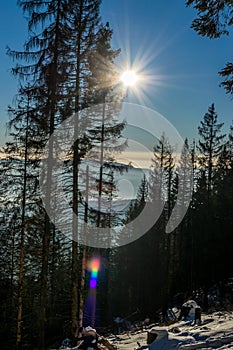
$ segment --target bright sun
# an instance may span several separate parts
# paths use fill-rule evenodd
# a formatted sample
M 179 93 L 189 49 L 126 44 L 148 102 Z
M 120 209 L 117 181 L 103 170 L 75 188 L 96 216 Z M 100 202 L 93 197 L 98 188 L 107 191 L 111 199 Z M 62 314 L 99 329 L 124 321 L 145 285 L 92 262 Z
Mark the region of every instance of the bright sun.
M 125 86 L 131 86 L 135 85 L 138 80 L 138 77 L 135 71 L 133 70 L 128 70 L 124 72 L 121 76 L 121 80 Z

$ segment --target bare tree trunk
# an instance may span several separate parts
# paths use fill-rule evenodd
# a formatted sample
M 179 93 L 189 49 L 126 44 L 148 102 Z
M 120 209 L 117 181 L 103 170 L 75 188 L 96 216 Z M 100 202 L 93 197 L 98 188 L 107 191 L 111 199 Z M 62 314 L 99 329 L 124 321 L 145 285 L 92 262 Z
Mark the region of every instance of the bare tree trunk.
M 39 322 L 39 339 L 38 350 L 44 350 L 45 331 L 46 309 L 47 292 L 48 270 L 49 257 L 51 228 L 51 224 L 49 215 L 51 206 L 52 188 L 53 153 L 54 149 L 53 133 L 54 131 L 57 100 L 58 59 L 58 45 L 59 37 L 60 11 L 60 7 L 61 3 L 59 0 L 57 6 L 58 9 L 56 15 L 56 29 L 53 61 L 51 65 L 51 73 L 50 77 L 51 81 L 51 85 L 49 86 L 51 94 L 48 98 L 48 105 L 50 114 L 49 127 L 49 152 L 47 165 L 46 192 L 46 209 L 47 213 L 45 213 L 45 227 L 43 239 L 42 258 L 41 285 L 40 305 Z
M 102 194 L 103 176 L 103 164 L 104 146 L 104 141 L 105 123 L 105 107 L 106 109 L 105 100 L 105 95 L 104 97 L 102 113 L 102 117 L 101 124 L 102 122 L 101 129 L 101 133 L 100 158 L 100 165 L 99 184 L 98 203 L 98 212 L 97 223 L 97 227 L 100 227 L 101 215 L 101 200 Z
M 41 282 L 40 307 L 39 318 L 39 337 L 38 346 L 39 350 L 43 350 L 44 348 L 45 325 L 46 313 L 47 286 L 48 274 L 48 266 L 49 256 L 51 228 L 50 218 L 48 214 L 50 212 L 52 189 L 52 178 L 53 156 L 53 139 L 51 136 L 49 142 L 49 153 L 47 163 L 46 189 L 45 208 L 46 208 L 45 219 L 44 233 L 43 237 L 42 250 L 42 259 Z M 50 137 L 54 131 L 54 118 L 55 114 L 54 112 L 55 106 L 53 100 L 53 105 L 51 109 L 50 120 Z
M 73 336 L 77 335 L 78 324 L 77 320 L 78 304 L 78 144 L 79 143 L 75 142 L 74 147 L 73 181 L 73 209 L 72 238 L 73 236 L 72 245 L 72 283 L 72 307 L 71 311 L 72 331 Z
M 47 284 L 48 272 L 48 258 L 49 254 L 50 238 L 50 220 L 47 214 L 45 214 L 45 230 L 43 238 L 43 245 L 42 260 L 41 281 L 40 307 L 39 318 L 39 340 L 38 349 L 40 350 L 44 350 L 45 331 L 46 309 Z
M 78 186 L 79 178 L 79 171 L 78 167 L 79 157 L 79 113 L 80 105 L 79 107 L 80 99 L 80 66 L 81 44 L 81 33 L 79 33 L 77 40 L 77 47 L 76 80 L 75 84 L 76 88 L 75 103 L 74 133 L 74 141 L 73 164 L 73 211 L 72 234 L 73 239 L 72 244 L 72 295 L 71 317 L 72 329 L 72 333 L 74 337 L 77 336 L 78 324 L 78 220 L 79 210 L 78 212 L 79 194 Z M 81 8 L 79 14 L 80 18 L 79 23 L 81 23 L 81 19 L 82 13 Z
M 26 120 L 26 133 L 25 142 L 24 163 L 23 182 L 22 205 L 21 225 L 20 240 L 20 254 L 19 267 L 18 290 L 18 306 L 17 325 L 16 348 L 19 349 L 22 347 L 22 322 L 23 300 L 23 291 L 24 269 L 24 265 L 25 249 L 24 245 L 25 227 L 25 217 L 26 197 L 27 175 L 27 171 L 28 149 L 28 138 L 29 116 L 29 108 L 30 100 L 28 95 L 27 105 Z
M 77 319 L 78 311 L 78 252 L 78 214 L 79 216 L 78 207 L 79 200 L 78 197 L 78 179 L 79 175 L 78 166 L 78 161 L 79 153 L 78 155 L 79 144 L 75 137 L 74 147 L 73 162 L 73 211 L 72 234 L 72 276 L 72 305 L 71 312 L 72 332 L 73 336 L 77 336 L 78 323 Z M 74 135 L 76 136 L 78 132 L 78 112 L 76 112 L 75 122 L 74 129 Z
M 78 325 L 79 327 L 83 326 L 83 320 L 84 302 L 85 282 L 85 277 L 87 254 L 87 249 L 84 241 L 84 243 L 82 255 L 82 263 L 81 282 L 80 289 L 79 308 L 79 316 Z M 89 190 L 89 167 L 87 164 L 86 171 L 86 187 L 85 204 L 84 223 L 84 239 L 85 241 L 87 227 L 88 217 L 88 208 L 89 194 L 88 196 Z

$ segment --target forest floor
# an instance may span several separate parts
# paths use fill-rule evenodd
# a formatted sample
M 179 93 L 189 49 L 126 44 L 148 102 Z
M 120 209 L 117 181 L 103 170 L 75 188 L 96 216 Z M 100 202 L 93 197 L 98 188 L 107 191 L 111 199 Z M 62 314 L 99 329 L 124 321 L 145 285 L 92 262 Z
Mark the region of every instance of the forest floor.
M 122 350 L 168 350 L 175 349 L 184 350 L 199 349 L 203 350 L 208 349 L 219 349 L 223 350 L 228 349 L 233 349 L 233 312 L 221 311 L 210 314 L 202 314 L 202 321 L 200 325 L 193 325 L 193 322 L 189 321 L 182 321 L 176 322 L 166 327 L 164 326 L 160 327 L 156 325 L 152 325 L 146 329 L 135 333 L 131 332 L 129 335 L 125 334 L 118 335 L 117 337 L 109 337 L 110 342 L 115 345 L 117 349 Z M 149 345 L 147 345 L 147 333 L 153 331 L 158 334 L 158 335 L 155 341 Z

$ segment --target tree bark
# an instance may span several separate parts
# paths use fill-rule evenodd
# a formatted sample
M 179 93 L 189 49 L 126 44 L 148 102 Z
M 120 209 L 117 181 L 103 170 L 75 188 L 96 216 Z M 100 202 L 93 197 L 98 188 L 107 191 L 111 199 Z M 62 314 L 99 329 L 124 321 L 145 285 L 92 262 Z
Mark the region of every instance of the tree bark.
M 23 182 L 22 205 L 21 225 L 20 240 L 20 256 L 19 267 L 18 290 L 18 306 L 17 325 L 16 348 L 19 349 L 22 347 L 22 323 L 23 301 L 23 291 L 24 269 L 24 263 L 25 249 L 24 245 L 25 227 L 25 217 L 26 197 L 27 175 L 27 170 L 28 148 L 28 138 L 29 116 L 29 108 L 30 100 L 28 95 L 27 103 L 26 120 L 26 133 L 25 142 L 24 163 Z

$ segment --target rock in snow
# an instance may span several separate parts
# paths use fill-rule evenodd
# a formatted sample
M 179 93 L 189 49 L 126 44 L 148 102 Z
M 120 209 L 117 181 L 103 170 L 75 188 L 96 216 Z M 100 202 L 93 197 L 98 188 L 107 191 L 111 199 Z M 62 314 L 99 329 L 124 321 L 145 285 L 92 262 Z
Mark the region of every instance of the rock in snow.
M 130 338 L 126 335 L 121 335 L 113 342 L 119 350 L 172 350 L 176 349 L 181 350 L 192 350 L 196 349 L 203 350 L 219 349 L 224 350 L 233 350 L 233 312 L 216 312 L 212 314 L 203 314 L 201 325 L 193 325 L 193 323 L 189 321 L 179 321 L 167 327 L 161 327 L 155 326 L 150 329 L 144 330 L 136 334 L 132 334 Z M 154 342 L 147 346 L 147 332 L 153 330 L 157 333 L 157 337 Z M 173 332 L 175 328 L 177 331 Z M 140 348 L 138 345 L 140 342 Z

